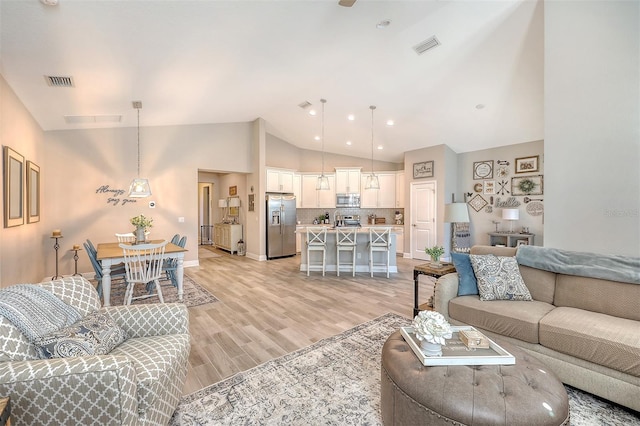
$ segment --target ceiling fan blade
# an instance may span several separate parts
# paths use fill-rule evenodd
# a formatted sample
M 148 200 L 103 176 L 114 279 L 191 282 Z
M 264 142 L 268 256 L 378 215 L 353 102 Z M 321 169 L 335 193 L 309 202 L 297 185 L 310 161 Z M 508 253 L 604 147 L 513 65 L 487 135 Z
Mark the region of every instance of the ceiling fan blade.
M 339 0 L 338 4 L 341 6 L 346 7 L 352 7 L 356 0 Z

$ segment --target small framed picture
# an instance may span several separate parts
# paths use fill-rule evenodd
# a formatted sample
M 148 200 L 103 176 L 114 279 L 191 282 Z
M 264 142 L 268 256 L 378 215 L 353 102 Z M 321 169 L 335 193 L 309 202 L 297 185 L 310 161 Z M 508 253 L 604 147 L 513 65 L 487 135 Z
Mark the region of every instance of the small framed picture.
M 426 162 L 413 163 L 413 179 L 432 177 L 434 176 L 434 161 L 424 161 Z
M 229 196 L 233 196 L 237 195 L 237 186 L 230 186 L 229 189 Z
M 492 180 L 488 181 L 484 181 L 483 184 L 483 193 L 486 195 L 495 195 L 496 193 L 496 182 Z
M 511 195 L 514 196 L 539 195 L 543 195 L 543 175 L 537 175 L 533 176 L 511 177 Z
M 485 161 L 473 162 L 473 179 L 493 179 L 493 172 L 494 164 L 493 160 L 489 160 Z
M 528 240 L 520 239 L 521 240 L 517 240 L 516 244 L 517 248 L 519 246 L 525 245 L 528 245 Z
M 539 172 L 539 157 L 537 154 L 536 156 L 524 157 L 515 159 L 515 173 L 517 174 L 524 173 Z

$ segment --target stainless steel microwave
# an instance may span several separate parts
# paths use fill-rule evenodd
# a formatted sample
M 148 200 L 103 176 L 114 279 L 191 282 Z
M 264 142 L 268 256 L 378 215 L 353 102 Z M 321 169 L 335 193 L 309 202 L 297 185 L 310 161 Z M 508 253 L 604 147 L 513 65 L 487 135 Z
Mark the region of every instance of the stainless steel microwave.
M 342 207 L 346 207 L 359 208 L 360 206 L 360 194 L 336 194 L 336 208 Z

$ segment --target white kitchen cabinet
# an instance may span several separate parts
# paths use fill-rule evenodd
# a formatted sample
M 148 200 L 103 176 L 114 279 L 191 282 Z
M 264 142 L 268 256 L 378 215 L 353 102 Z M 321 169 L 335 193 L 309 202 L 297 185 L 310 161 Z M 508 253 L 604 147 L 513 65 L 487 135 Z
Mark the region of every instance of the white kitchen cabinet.
M 380 185 L 380 189 L 365 189 L 366 181 L 368 174 L 366 173 L 361 175 L 361 208 L 396 208 L 396 176 L 395 172 L 382 172 L 377 174 Z
M 268 168 L 266 174 L 267 172 L 267 177 L 266 188 L 267 192 L 293 193 L 294 189 L 294 172 L 290 170 L 280 169 L 276 169 Z
M 302 197 L 301 184 L 301 175 L 300 175 L 296 173 L 293 178 L 293 192 L 296 198 L 296 208 L 301 208 Z
M 219 223 L 214 225 L 214 245 L 219 248 L 229 251 L 233 254 L 234 252 L 238 253 L 238 241 L 242 239 L 242 225 L 238 224 L 229 224 Z
M 330 190 L 316 190 L 316 187 L 319 174 L 301 174 L 301 203 L 300 208 L 335 208 L 336 195 L 335 186 L 335 175 L 324 174 L 329 179 Z
M 361 169 L 359 168 L 336 168 L 336 177 L 335 192 L 338 194 L 348 194 L 359 193 L 360 189 Z
M 405 191 L 404 184 L 405 186 L 404 172 L 398 172 L 396 175 L 396 203 L 395 208 L 405 208 Z
M 394 231 L 396 236 L 396 255 L 399 256 L 403 257 L 404 255 L 404 232 L 403 228 L 399 227 L 394 227 Z

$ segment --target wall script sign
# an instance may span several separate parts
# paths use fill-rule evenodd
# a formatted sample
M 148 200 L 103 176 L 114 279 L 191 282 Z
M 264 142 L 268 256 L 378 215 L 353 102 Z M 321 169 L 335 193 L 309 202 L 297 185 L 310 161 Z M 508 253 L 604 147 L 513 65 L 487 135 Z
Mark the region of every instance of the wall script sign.
M 127 192 L 122 189 L 112 189 L 107 185 L 103 185 L 96 189 L 95 194 L 104 194 L 108 195 L 106 203 L 110 205 L 116 206 L 121 203 L 123 206 L 129 203 L 136 203 L 137 199 L 119 198 Z

